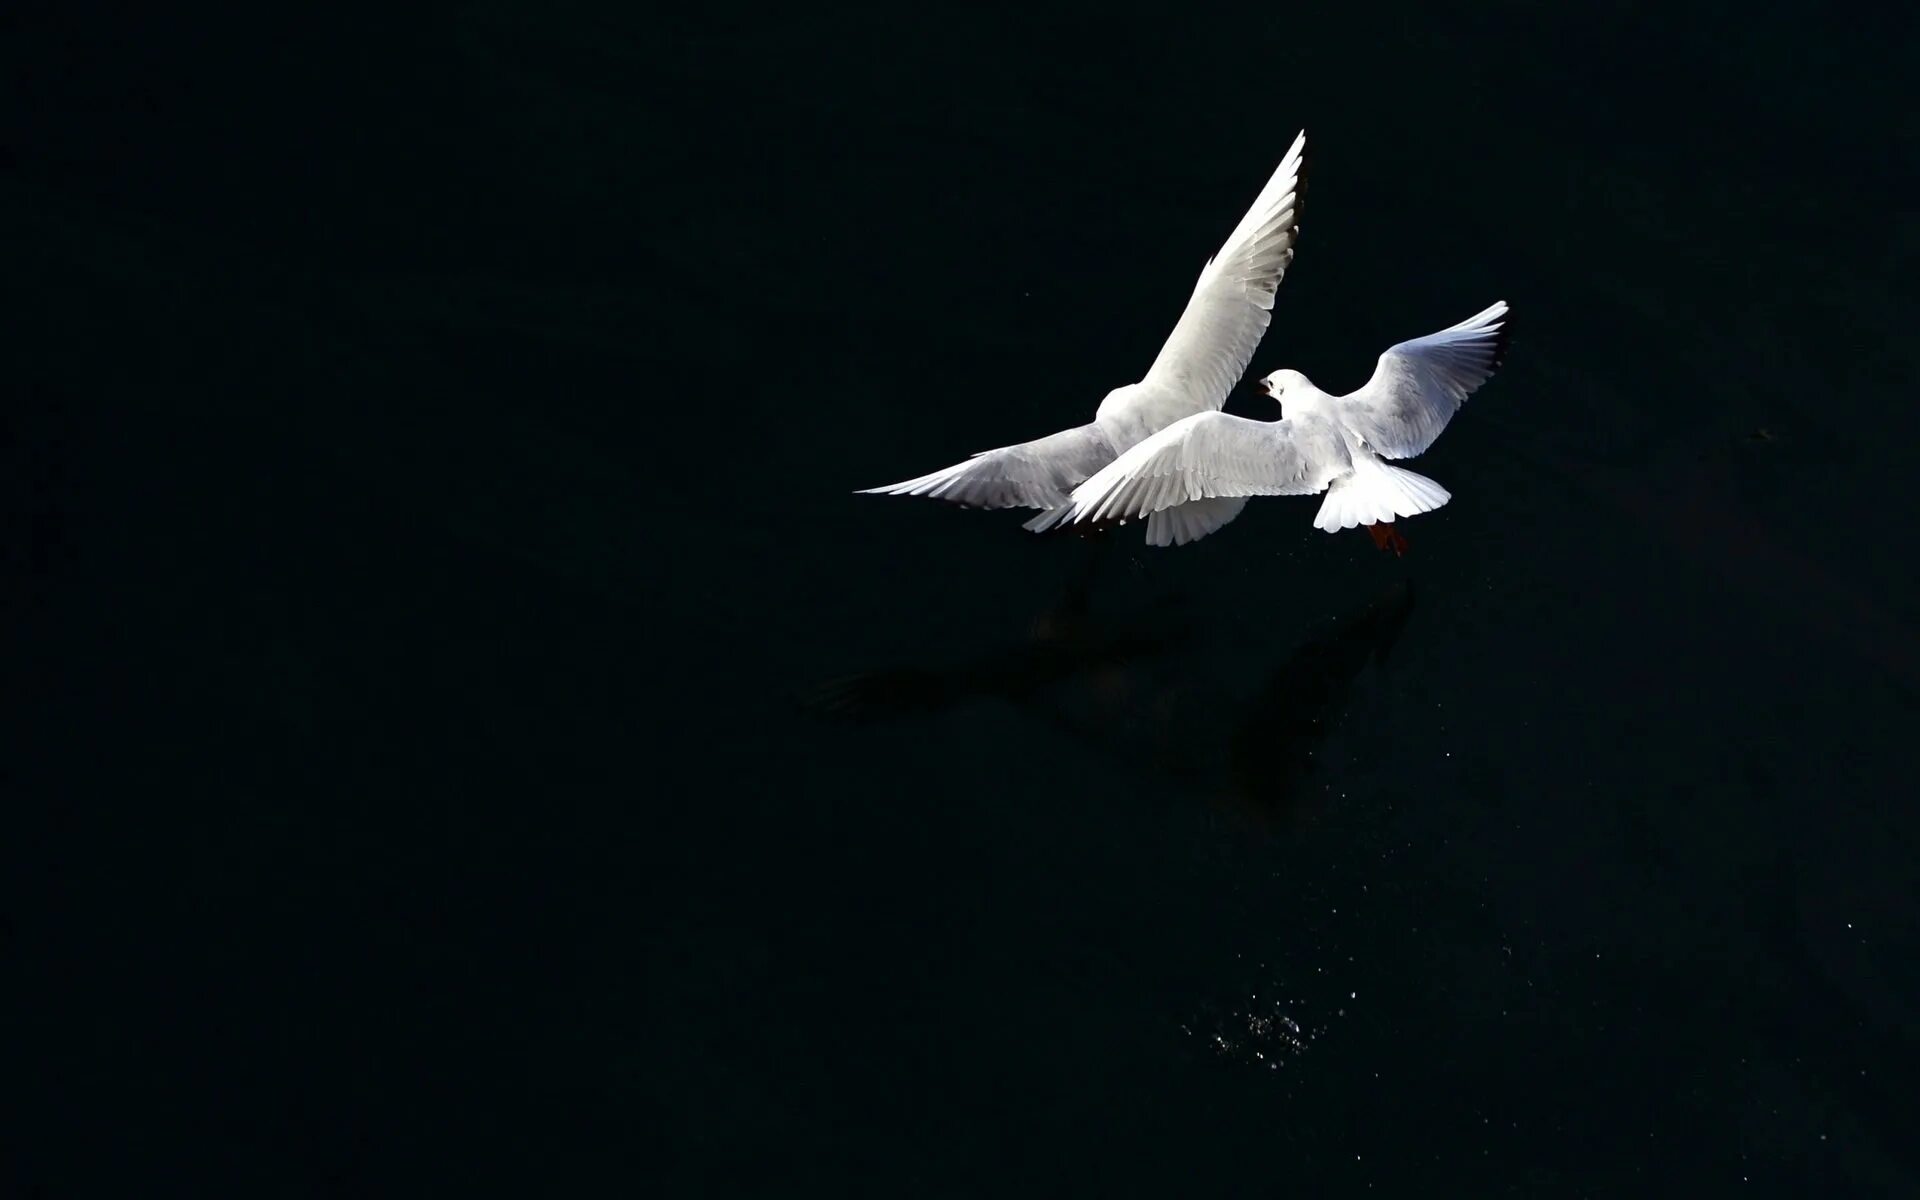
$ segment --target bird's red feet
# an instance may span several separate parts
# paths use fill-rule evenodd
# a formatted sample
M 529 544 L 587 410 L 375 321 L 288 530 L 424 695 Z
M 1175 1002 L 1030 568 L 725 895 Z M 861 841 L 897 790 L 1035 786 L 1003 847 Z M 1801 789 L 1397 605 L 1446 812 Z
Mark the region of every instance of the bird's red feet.
M 1404 555 L 1409 547 L 1407 540 L 1397 532 L 1391 523 L 1373 523 L 1366 527 L 1377 548 L 1384 551 L 1391 549 L 1397 557 Z

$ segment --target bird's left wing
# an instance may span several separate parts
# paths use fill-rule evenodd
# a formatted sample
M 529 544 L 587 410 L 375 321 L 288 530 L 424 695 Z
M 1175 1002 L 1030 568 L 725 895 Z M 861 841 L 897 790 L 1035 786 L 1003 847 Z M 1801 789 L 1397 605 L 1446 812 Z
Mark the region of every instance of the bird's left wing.
M 1269 324 L 1276 291 L 1292 259 L 1297 238 L 1305 136 L 1301 132 L 1251 207 L 1201 274 L 1180 319 L 1142 382 L 1185 393 L 1195 411 L 1218 410 L 1242 375 Z
M 1318 493 L 1350 466 L 1337 432 L 1323 421 L 1260 422 L 1216 412 L 1206 412 L 1186 417 L 1122 453 L 1073 491 L 1068 521 L 1123 521 L 1203 499 Z
M 1487 381 L 1503 361 L 1508 339 L 1507 304 L 1498 301 L 1484 311 L 1448 329 L 1393 346 L 1380 357 L 1374 375 L 1363 388 L 1336 401 L 1340 419 L 1381 456 L 1395 460 L 1419 455 L 1429 448 L 1470 394 Z
M 1114 450 L 1106 434 L 1097 425 L 1089 424 L 1028 442 L 979 453 L 956 465 L 899 483 L 861 490 L 858 494 L 923 495 L 977 508 L 1029 507 L 1050 510 L 1063 507 L 1072 488 L 1114 457 Z

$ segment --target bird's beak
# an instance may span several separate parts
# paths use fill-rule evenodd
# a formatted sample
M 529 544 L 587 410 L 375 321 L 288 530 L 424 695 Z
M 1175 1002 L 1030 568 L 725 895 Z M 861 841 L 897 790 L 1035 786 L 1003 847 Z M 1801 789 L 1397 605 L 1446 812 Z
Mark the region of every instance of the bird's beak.
M 1253 386 L 1256 393 L 1263 395 L 1270 394 L 1269 388 L 1265 379 L 1259 379 L 1254 382 Z

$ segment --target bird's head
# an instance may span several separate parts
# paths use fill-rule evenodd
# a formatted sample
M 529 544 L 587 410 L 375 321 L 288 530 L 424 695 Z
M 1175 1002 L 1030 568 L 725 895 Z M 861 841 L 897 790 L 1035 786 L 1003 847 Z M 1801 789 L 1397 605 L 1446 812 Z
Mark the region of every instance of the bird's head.
M 1256 381 L 1255 390 L 1272 398 L 1280 404 L 1284 416 L 1290 402 L 1297 406 L 1305 403 L 1311 392 L 1311 386 L 1303 375 L 1291 369 L 1282 369 Z

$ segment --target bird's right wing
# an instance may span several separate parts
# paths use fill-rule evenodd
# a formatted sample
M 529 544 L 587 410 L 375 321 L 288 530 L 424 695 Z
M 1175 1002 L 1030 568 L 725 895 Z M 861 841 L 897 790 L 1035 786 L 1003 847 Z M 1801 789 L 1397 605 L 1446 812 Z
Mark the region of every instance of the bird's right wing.
M 1089 424 L 1028 442 L 984 452 L 942 470 L 896 484 L 861 490 L 861 494 L 923 495 L 977 508 L 1019 507 L 1053 509 L 1065 505 L 1072 489 L 1114 458 L 1115 448 L 1097 425 Z
M 1186 393 L 1198 411 L 1218 410 L 1245 370 L 1269 324 L 1276 290 L 1293 257 L 1297 234 L 1305 135 L 1301 132 L 1252 206 L 1217 254 L 1204 268 L 1182 315 L 1142 382 Z
M 1337 432 L 1323 421 L 1254 421 L 1213 411 L 1188 416 L 1127 450 L 1074 490 L 1067 521 L 1121 521 L 1148 515 L 1201 499 L 1318 493 L 1349 468 L 1348 456 Z
M 1363 388 L 1336 401 L 1341 419 L 1384 458 L 1400 459 L 1418 456 L 1431 446 L 1470 394 L 1487 381 L 1503 361 L 1508 339 L 1507 304 L 1499 302 L 1450 328 L 1393 346 L 1380 356 L 1374 375 Z

